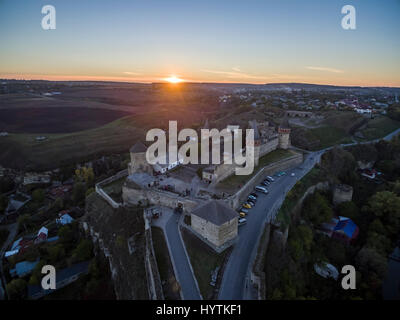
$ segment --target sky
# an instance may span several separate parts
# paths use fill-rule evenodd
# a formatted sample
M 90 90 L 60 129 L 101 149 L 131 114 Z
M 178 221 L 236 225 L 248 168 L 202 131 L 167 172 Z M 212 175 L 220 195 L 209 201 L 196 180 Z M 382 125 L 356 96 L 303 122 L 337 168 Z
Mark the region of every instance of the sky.
M 0 0 L 0 78 L 63 80 L 90 80 L 150 82 L 162 81 L 166 78 L 174 76 L 186 81 L 260 83 L 296 82 L 343 85 L 380 86 L 400 86 L 400 0 L 276 0 L 272 1 L 266 0 L 112 0 Z M 352 4 L 356 10 L 356 30 L 344 30 L 341 25 L 343 5 Z M 43 30 L 41 26 L 43 5 L 53 5 L 56 10 L 56 30 Z

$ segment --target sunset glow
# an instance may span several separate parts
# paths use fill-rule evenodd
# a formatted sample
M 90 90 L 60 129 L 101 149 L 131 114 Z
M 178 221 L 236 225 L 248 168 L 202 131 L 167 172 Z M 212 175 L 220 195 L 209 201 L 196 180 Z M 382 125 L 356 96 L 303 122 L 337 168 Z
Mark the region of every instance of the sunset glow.
M 170 76 L 170 77 L 163 79 L 166 81 L 170 83 L 175 83 L 173 84 L 179 83 L 184 81 L 184 80 L 179 78 L 175 76 Z

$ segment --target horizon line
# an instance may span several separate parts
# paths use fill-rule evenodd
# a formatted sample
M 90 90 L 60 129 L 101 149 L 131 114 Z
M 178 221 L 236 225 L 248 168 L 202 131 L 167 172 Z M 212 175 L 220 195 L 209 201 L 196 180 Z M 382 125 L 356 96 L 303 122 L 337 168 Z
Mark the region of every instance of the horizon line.
M 342 87 L 375 88 L 391 88 L 400 89 L 400 86 L 384 85 L 362 85 L 356 84 L 349 85 L 339 84 L 325 83 L 295 82 L 269 82 L 261 83 L 257 82 L 251 83 L 253 82 L 221 81 L 198 81 L 192 80 L 188 81 L 184 80 L 177 84 L 170 83 L 167 81 L 138 81 L 140 80 L 133 81 L 128 79 L 124 80 L 120 79 L 116 80 L 99 79 L 95 80 L 88 79 L 76 80 L 58 80 L 42 78 L 25 78 L 5 77 L 7 78 L 0 77 L 0 81 L 7 81 L 11 80 L 18 81 L 36 81 L 59 82 L 91 82 L 114 83 L 137 84 L 145 84 L 149 85 L 154 84 L 164 84 L 174 86 L 179 86 L 187 84 L 204 84 L 225 85 L 223 84 L 232 85 L 250 85 L 254 86 L 277 85 L 294 85 L 292 84 L 301 85 L 330 86 L 333 87 Z

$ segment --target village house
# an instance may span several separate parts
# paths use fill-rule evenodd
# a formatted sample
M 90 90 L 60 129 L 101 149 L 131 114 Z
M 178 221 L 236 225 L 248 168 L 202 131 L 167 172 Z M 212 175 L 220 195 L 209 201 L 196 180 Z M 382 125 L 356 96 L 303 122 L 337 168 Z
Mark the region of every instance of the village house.
M 28 261 L 24 261 L 20 262 L 15 265 L 15 268 L 10 270 L 10 275 L 13 277 L 18 277 L 20 278 L 25 276 L 29 274 L 34 270 L 36 266 L 39 262 L 39 258 L 38 260 L 32 262 Z
M 45 174 L 33 173 L 27 173 L 24 177 L 23 183 L 24 185 L 41 184 L 48 184 L 51 182 L 51 178 L 50 175 Z
M 69 215 L 67 210 L 64 210 L 59 213 L 59 218 L 56 219 L 56 223 L 62 225 L 66 225 L 72 223 L 74 219 Z
M 345 244 L 349 244 L 353 242 L 358 237 L 359 231 L 358 227 L 350 218 L 339 216 L 338 218 L 334 218 L 328 223 L 323 223 L 321 226 L 321 232 L 331 238 L 336 239 L 345 243 Z

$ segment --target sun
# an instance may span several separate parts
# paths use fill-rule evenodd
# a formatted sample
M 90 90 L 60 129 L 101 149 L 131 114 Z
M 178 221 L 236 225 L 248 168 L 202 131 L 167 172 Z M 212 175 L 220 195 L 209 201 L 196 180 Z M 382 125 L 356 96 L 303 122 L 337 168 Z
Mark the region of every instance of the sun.
M 169 77 L 164 79 L 166 81 L 170 83 L 176 84 L 177 83 L 183 82 L 184 80 L 172 75 L 172 76 Z

